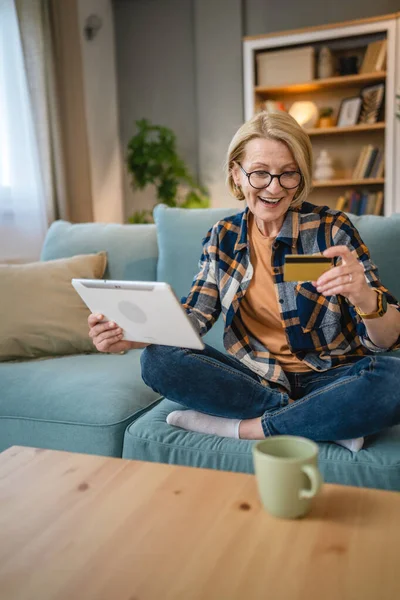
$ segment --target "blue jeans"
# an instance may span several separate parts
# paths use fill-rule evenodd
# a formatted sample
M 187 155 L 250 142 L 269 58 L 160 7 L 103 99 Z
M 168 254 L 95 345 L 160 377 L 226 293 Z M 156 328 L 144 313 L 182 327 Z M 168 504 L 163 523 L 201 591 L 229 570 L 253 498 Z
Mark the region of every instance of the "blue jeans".
M 400 423 L 400 358 L 378 355 L 365 356 L 355 363 L 335 368 L 324 372 L 286 373 L 291 386 L 290 396 L 272 383 L 270 388 L 262 385 L 258 376 L 238 360 L 207 346 L 202 351 L 150 344 L 143 352 L 141 358 L 143 380 L 147 385 L 160 394 L 188 408 L 212 415 L 229 418 L 248 419 L 260 417 L 265 436 L 284 434 L 303 436 L 318 441 L 328 441 L 366 436 Z M 297 401 L 289 404 L 289 398 Z

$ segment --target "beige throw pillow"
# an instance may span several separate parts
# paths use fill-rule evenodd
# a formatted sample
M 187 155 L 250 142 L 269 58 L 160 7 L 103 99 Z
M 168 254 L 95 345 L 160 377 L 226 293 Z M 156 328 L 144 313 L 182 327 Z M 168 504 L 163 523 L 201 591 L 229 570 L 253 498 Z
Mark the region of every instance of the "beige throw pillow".
M 90 312 L 71 284 L 71 278 L 102 278 L 106 267 L 107 257 L 105 251 L 97 254 L 81 255 L 66 259 L 62 259 L 18 265 L 0 265 L 0 361 L 60 355 L 64 355 L 96 351 L 88 335 L 87 318 Z

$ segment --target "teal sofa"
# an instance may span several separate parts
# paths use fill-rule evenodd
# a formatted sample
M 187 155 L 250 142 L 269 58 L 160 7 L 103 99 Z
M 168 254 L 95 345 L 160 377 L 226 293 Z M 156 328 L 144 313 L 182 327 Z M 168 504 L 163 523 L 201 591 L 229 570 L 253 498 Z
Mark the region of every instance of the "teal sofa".
M 0 364 L 0 451 L 12 445 L 25 445 L 153 461 L 246 472 L 253 472 L 251 450 L 253 442 L 187 432 L 166 424 L 166 415 L 179 406 L 170 400 L 161 398 L 142 382 L 140 371 L 140 349 L 122 355 L 90 354 Z M 62 221 L 55 222 L 49 230 L 43 246 L 41 260 L 47 260 L 106 250 L 108 254 L 107 278 L 168 281 L 180 297 L 186 295 L 196 269 L 201 250 L 201 241 L 209 227 L 218 220 L 239 210 L 234 208 L 197 210 L 176 209 L 160 205 L 155 210 L 155 225 L 73 224 Z M 334 444 L 320 444 L 320 468 L 326 481 L 367 487 L 400 490 L 400 425 L 369 438 L 363 450 L 356 454 Z M 396 297 L 400 297 L 400 214 L 389 217 L 351 216 L 380 270 L 381 279 Z M 223 323 L 219 320 L 204 340 L 222 350 Z

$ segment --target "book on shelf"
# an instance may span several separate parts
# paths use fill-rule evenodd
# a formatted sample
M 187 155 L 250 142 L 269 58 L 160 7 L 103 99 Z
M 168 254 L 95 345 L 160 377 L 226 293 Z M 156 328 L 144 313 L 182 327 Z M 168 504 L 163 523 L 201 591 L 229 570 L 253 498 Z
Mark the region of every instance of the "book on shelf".
M 360 153 L 355 167 L 353 171 L 352 178 L 355 179 L 360 179 L 361 177 L 360 173 L 361 171 L 361 167 L 364 161 L 365 156 L 368 149 L 368 146 L 363 146 Z
M 342 211 L 346 210 L 348 200 L 346 195 L 341 195 L 337 200 L 335 208 L 338 210 Z
M 370 178 L 371 176 L 372 169 L 374 165 L 374 163 L 378 154 L 378 148 L 374 147 L 373 147 L 370 153 L 369 152 L 367 163 L 363 174 L 363 178 Z
M 363 74 L 380 71 L 384 70 L 386 66 L 387 40 L 385 39 L 383 40 L 378 40 L 369 44 L 368 44 L 366 52 L 359 72 Z
M 385 170 L 384 151 L 382 151 L 382 154 L 380 158 L 378 166 L 376 172 L 376 178 L 380 178 L 384 177 Z
M 360 179 L 364 179 L 366 177 L 366 173 L 370 163 L 372 155 L 373 155 L 374 151 L 374 146 L 370 144 L 367 146 L 367 150 L 364 156 L 364 158 L 360 171 Z
M 380 215 L 382 214 L 383 202 L 383 192 L 381 191 L 376 194 L 376 198 L 375 209 L 373 214 L 376 215 Z
M 384 152 L 381 148 L 378 152 L 371 171 L 370 176 L 372 178 L 379 178 L 383 177 L 384 165 Z
M 385 40 L 381 40 L 380 46 L 377 53 L 374 64 L 373 65 L 373 71 L 378 72 L 376 71 L 381 71 L 385 70 L 386 66 L 387 48 L 387 39 L 383 39 Z
M 355 172 L 353 172 L 353 179 L 363 179 L 371 154 L 374 148 L 373 144 L 368 144 L 362 148 L 356 167 Z
M 362 215 L 366 214 L 368 199 L 368 193 L 364 192 L 362 192 L 360 196 L 360 199 L 358 209 L 358 213 L 356 214 Z
M 351 192 L 349 201 L 348 206 L 348 211 L 353 214 L 358 215 L 359 213 L 359 209 L 361 194 L 355 190 L 352 190 Z
M 357 215 L 366 215 L 364 214 L 379 215 L 382 213 L 383 201 L 383 192 L 381 191 L 376 193 L 374 192 L 362 191 L 361 193 L 354 190 L 348 190 L 337 199 L 335 210 L 345 211 Z
M 379 178 L 383 176 L 384 162 L 384 154 L 383 150 L 370 144 L 363 146 L 360 153 L 355 167 L 352 174 L 352 179 L 356 180 L 358 179 Z
M 367 203 L 365 214 L 374 214 L 374 212 L 376 204 L 376 200 L 377 194 L 374 192 L 370 193 L 369 192 Z

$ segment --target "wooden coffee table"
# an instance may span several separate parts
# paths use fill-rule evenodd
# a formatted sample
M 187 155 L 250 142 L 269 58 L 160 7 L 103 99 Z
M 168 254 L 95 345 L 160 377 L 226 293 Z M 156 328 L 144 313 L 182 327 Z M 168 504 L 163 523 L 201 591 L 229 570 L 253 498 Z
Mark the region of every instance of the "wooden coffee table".
M 71 600 L 188 600 L 195 599 L 214 600 L 254 599 L 289 600 L 394 600 L 400 597 L 400 494 L 326 484 L 308 516 L 301 520 L 278 520 L 268 515 L 260 505 L 254 476 L 241 474 L 27 448 L 13 447 L 0 455 L 0 600 Z

